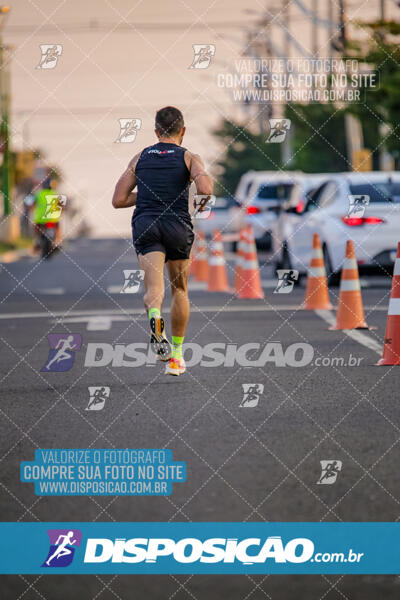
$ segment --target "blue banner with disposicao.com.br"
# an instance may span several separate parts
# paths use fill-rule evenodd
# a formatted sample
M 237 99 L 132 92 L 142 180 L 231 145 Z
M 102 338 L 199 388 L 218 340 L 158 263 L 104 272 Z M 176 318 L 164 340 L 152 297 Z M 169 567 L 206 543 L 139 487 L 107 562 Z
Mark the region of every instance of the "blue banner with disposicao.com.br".
M 29 523 L 14 522 L 0 524 L 0 574 L 259 574 L 400 574 L 400 523 L 267 523 L 263 522 L 235 523 L 175 523 L 137 522 L 105 523 L 69 522 Z

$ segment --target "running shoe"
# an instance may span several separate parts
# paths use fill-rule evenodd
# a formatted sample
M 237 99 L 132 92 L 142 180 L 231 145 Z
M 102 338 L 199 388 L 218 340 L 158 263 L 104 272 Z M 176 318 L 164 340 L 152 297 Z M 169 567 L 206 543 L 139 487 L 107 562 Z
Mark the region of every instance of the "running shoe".
M 151 337 L 150 342 L 150 346 L 152 350 L 157 356 L 158 360 L 164 361 L 168 361 L 171 357 L 172 350 L 171 345 L 166 336 L 164 332 L 164 322 L 163 318 L 158 316 L 150 318 Z
M 182 374 L 186 371 L 186 366 L 183 358 L 177 358 L 171 357 L 168 362 L 165 369 L 165 374 L 169 375 L 178 376 Z

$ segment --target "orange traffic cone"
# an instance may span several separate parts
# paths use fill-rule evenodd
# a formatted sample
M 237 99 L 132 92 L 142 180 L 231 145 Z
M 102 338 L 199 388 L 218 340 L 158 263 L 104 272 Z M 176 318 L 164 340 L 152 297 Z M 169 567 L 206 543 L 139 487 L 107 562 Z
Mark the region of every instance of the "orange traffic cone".
M 221 232 L 218 230 L 214 231 L 213 239 L 210 245 L 211 253 L 209 260 L 209 266 L 208 291 L 217 292 L 215 291 L 224 292 L 229 292 L 230 290 L 228 283 L 225 258 L 224 259 L 223 245 Z
M 245 233 L 245 228 L 241 228 L 239 234 L 239 239 L 236 252 L 235 276 L 234 283 L 234 288 L 235 294 L 238 294 L 243 281 L 242 278 L 242 271 L 243 253 L 246 236 Z
M 302 308 L 311 310 L 322 309 L 331 309 L 332 307 L 329 298 L 326 274 L 321 244 L 318 234 L 313 234 L 313 246 L 307 280 L 304 306 Z
M 346 241 L 346 251 L 345 258 L 342 269 L 336 325 L 328 328 L 332 330 L 355 329 L 370 329 L 365 321 L 361 292 L 357 262 L 355 256 L 353 240 Z
M 389 303 L 387 322 L 385 334 L 382 359 L 376 364 L 381 365 L 400 365 L 400 244 L 399 242 L 394 267 L 392 282 L 391 295 Z
M 261 285 L 257 252 L 252 229 L 250 225 L 245 228 L 244 239 L 242 245 L 242 257 L 240 269 L 240 275 L 239 288 L 237 292 L 237 297 L 243 299 L 264 299 L 264 294 Z
M 196 281 L 203 282 L 207 282 L 209 273 L 208 261 L 207 252 L 207 244 L 204 233 L 200 232 L 198 233 L 197 248 L 195 276 Z

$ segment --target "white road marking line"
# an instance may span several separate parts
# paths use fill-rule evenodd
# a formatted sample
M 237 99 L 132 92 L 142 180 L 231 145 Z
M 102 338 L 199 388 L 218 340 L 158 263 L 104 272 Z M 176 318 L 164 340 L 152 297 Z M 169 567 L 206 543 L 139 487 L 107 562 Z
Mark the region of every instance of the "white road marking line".
M 111 285 L 107 287 L 107 292 L 110 294 L 118 294 L 120 293 L 123 286 L 121 285 Z
M 262 279 L 261 282 L 261 287 L 269 289 L 276 288 L 278 281 L 273 279 Z
M 372 338 L 363 333 L 359 330 L 338 330 L 340 331 L 359 343 L 365 346 L 371 350 L 375 352 L 380 356 L 382 355 L 382 345 Z M 314 312 L 321 318 L 326 321 L 330 325 L 335 325 L 336 319 L 332 312 L 328 310 L 315 310 Z
M 191 291 L 206 291 L 207 289 L 207 282 L 201 282 L 193 281 L 189 281 L 188 288 Z
M 98 317 L 89 317 L 87 320 L 87 331 L 103 331 L 111 329 L 112 321 L 111 317 L 105 316 L 100 316 Z
M 144 308 L 131 308 L 126 310 L 126 313 L 118 309 L 112 309 L 108 310 L 103 308 L 98 310 L 94 309 L 90 310 L 62 311 L 35 312 L 15 313 L 4 313 L 0 314 L 0 320 L 5 320 L 37 318 L 50 318 L 63 319 L 67 313 L 69 317 L 80 317 L 124 315 L 128 319 L 130 315 L 143 314 Z M 206 313 L 211 312 L 268 312 L 293 311 L 300 310 L 300 303 L 296 305 L 272 305 L 266 306 L 265 304 L 253 305 L 242 304 L 230 306 L 223 308 L 219 306 L 192 307 L 191 312 L 193 313 L 202 312 Z M 388 306 L 364 306 L 365 311 L 372 311 L 387 312 Z M 165 306 L 162 313 L 170 313 L 170 308 Z
M 57 287 L 53 288 L 44 288 L 40 290 L 34 291 L 33 293 L 37 295 L 43 294 L 44 295 L 63 295 L 65 292 L 65 288 L 61 287 Z

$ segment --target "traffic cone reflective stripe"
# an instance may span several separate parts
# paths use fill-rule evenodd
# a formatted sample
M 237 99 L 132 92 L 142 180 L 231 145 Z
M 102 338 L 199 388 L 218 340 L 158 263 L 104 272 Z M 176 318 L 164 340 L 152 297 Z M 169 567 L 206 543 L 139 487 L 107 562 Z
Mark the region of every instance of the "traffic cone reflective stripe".
M 251 226 L 247 226 L 245 229 L 242 247 L 242 252 L 240 270 L 240 279 L 238 282 L 237 297 L 243 299 L 264 299 L 264 294 L 261 285 L 257 252 L 253 232 Z
M 343 280 L 341 281 L 340 290 L 343 291 L 361 291 L 359 280 Z
M 346 241 L 346 256 L 342 268 L 336 325 L 330 328 L 332 330 L 355 329 L 370 329 L 365 321 L 357 262 L 355 256 L 353 240 Z
M 313 234 L 313 245 L 307 279 L 305 298 L 303 308 L 308 310 L 325 309 L 331 309 L 332 307 L 329 298 L 326 274 L 321 244 L 318 234 Z
M 218 256 L 211 256 L 209 261 L 209 265 L 212 266 L 225 266 L 225 261 L 224 257 Z
M 325 268 L 323 267 L 309 267 L 308 272 L 308 276 L 316 278 L 323 277 L 327 276 L 326 275 Z
M 378 365 L 400 365 L 400 244 L 399 242 L 393 273 L 391 295 L 389 304 L 382 359 L 378 363 Z
M 389 315 L 400 315 L 400 298 L 391 298 L 389 302 L 388 316 Z
M 196 261 L 196 266 L 194 276 L 196 281 L 203 282 L 208 282 L 208 266 L 207 245 L 204 234 L 200 231 L 198 234 L 197 250 Z
M 211 251 L 211 255 L 209 259 L 209 264 L 208 291 L 213 291 L 230 292 L 226 270 L 226 264 L 223 251 L 222 237 L 219 230 L 215 230 L 210 247 Z

